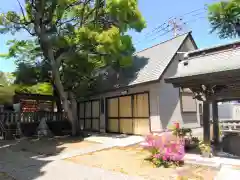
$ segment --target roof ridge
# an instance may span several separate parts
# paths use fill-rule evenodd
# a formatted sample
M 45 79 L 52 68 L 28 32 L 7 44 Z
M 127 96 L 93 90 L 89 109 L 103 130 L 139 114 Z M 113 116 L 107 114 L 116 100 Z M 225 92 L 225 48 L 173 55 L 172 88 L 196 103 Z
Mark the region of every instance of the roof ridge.
M 191 34 L 191 31 L 190 31 L 188 32 L 187 32 L 172 38 L 161 42 L 152 46 L 139 51 L 134 53 L 133 55 L 137 55 L 135 54 L 148 50 L 157 46 L 168 42 L 178 38 L 182 36 Z
M 205 52 L 207 54 L 209 53 L 210 54 L 213 52 L 211 51 L 216 52 L 230 50 L 232 50 L 236 48 L 237 47 L 233 47 L 236 45 L 240 45 L 240 40 L 238 40 L 228 43 L 221 44 L 205 48 L 199 49 L 192 51 L 188 52 L 188 55 L 191 57 L 195 57 L 200 55 L 202 55 L 200 54 Z
M 188 58 L 184 60 L 191 60 L 196 58 L 197 57 L 210 56 L 220 53 L 225 53 L 231 51 L 235 51 L 240 49 L 240 47 L 235 47 L 237 48 L 230 48 L 217 51 L 211 52 L 204 54 L 199 54 L 191 56 Z

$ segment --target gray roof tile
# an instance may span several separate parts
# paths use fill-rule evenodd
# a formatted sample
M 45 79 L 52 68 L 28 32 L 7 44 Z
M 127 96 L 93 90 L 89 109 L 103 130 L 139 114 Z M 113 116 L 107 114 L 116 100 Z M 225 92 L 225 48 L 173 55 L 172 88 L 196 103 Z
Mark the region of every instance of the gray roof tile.
M 123 68 L 120 72 L 119 79 L 117 80 L 115 72 L 108 69 L 108 75 L 107 79 L 103 80 L 97 87 L 101 87 L 101 91 L 110 90 L 116 88 L 115 84 L 119 84 L 119 87 L 123 87 L 135 85 L 147 82 L 150 82 L 158 80 L 173 58 L 176 53 L 183 43 L 189 34 L 187 33 L 167 41 L 161 43 L 154 46 L 141 51 L 134 54 L 133 65 L 128 68 Z
M 185 77 L 194 76 L 204 74 L 208 74 L 218 72 L 222 72 L 232 70 L 240 69 L 240 58 L 239 60 L 240 54 L 240 48 L 238 47 L 239 48 L 229 49 L 225 50 L 207 54 L 199 55 L 191 57 L 190 58 L 179 63 L 177 73 L 172 77 L 166 79 L 175 79 Z
M 147 59 L 147 64 L 138 72 L 137 77 L 133 81 L 129 82 L 129 85 L 133 85 L 145 82 L 157 80 L 162 74 L 174 56 L 177 51 L 184 41 L 188 34 L 184 34 L 175 38 L 159 44 L 152 47 L 139 52 L 135 54 L 135 58 L 142 59 Z M 140 62 L 136 61 L 135 61 L 135 66 Z

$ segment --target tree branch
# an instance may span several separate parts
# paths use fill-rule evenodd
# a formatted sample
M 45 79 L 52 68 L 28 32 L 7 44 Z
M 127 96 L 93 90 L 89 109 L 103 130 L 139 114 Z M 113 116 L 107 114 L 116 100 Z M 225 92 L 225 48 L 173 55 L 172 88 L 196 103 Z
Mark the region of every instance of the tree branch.
M 56 27 L 59 27 L 66 23 L 68 23 L 78 19 L 79 18 L 75 17 L 74 18 L 64 21 L 66 22 L 62 22 Z
M 84 17 L 86 5 L 88 5 L 89 4 L 91 0 L 85 0 L 84 3 L 84 4 L 81 15 L 80 28 L 82 26 L 85 18 Z M 88 17 L 88 16 L 87 15 L 87 17 Z M 87 19 L 87 18 L 86 17 L 86 19 Z
M 31 22 L 27 22 L 23 23 L 13 21 L 10 19 L 6 18 L 8 21 L 14 24 L 13 27 L 16 26 L 20 29 L 25 29 L 30 35 L 35 36 L 35 34 L 31 32 L 32 31 L 25 26 L 29 26 L 27 25 L 31 24 Z M 22 25 L 23 24 L 25 25 Z
M 21 27 L 19 27 L 26 30 L 30 35 L 35 36 L 35 33 L 33 33 L 29 30 L 31 29 L 26 28 L 28 27 L 23 26 Z
M 17 0 L 18 3 L 20 7 L 23 17 L 25 22 L 27 22 L 25 14 L 22 6 L 19 0 Z
M 86 2 L 84 1 L 86 0 L 82 1 L 78 0 L 75 2 L 70 4 L 66 7 L 64 11 L 65 11 L 74 6 L 79 5 Z M 92 0 L 87 0 L 90 1 Z

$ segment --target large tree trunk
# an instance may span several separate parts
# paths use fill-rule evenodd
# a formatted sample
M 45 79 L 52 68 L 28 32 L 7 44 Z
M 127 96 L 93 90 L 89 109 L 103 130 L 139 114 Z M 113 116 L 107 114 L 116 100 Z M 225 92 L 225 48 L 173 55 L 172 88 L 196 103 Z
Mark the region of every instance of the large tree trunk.
M 68 120 L 71 122 L 72 126 L 72 135 L 76 135 L 76 122 L 77 120 L 74 115 L 70 106 L 70 104 L 68 101 L 68 96 L 64 89 L 63 85 L 61 81 L 59 69 L 60 68 L 60 64 L 57 59 L 55 59 L 54 53 L 53 51 L 54 49 L 52 45 L 52 41 L 48 34 L 46 26 L 43 22 L 44 17 L 44 10 L 42 5 L 43 5 L 42 1 L 39 0 L 35 2 L 35 6 L 36 11 L 34 14 L 35 17 L 34 22 L 34 29 L 36 33 L 39 38 L 39 42 L 45 58 L 49 60 L 51 64 L 53 81 L 56 86 L 58 92 L 61 99 L 64 111 L 67 113 Z
M 74 126 L 75 130 L 74 131 L 78 132 L 79 130 L 78 122 L 77 111 L 77 104 L 76 99 L 73 93 L 71 92 L 69 92 L 69 95 L 71 104 L 71 108 L 73 116 L 73 118 L 75 121 L 74 122 Z
M 76 129 L 77 122 L 76 124 L 77 120 L 76 117 L 73 112 L 68 99 L 68 95 L 65 91 L 63 85 L 61 81 L 59 70 L 59 68 L 53 55 L 53 53 L 52 48 L 49 48 L 48 46 L 48 57 L 51 62 L 52 71 L 52 75 L 53 77 L 54 83 L 57 89 L 61 99 L 64 111 L 67 113 L 68 120 L 71 122 L 72 126 L 72 134 L 74 137 L 77 133 L 77 127 Z
M 53 75 L 55 83 L 59 93 L 60 97 L 61 98 L 64 111 L 67 113 L 68 118 L 70 121 L 72 125 L 72 135 L 75 136 L 77 132 L 76 126 L 76 122 L 77 120 L 75 115 L 74 114 L 72 107 L 70 106 L 67 93 L 64 90 L 64 88 L 61 82 L 59 74 L 59 71 L 54 68 L 56 67 L 53 67 Z
M 52 83 L 53 91 L 53 95 L 56 99 L 57 112 L 62 112 L 62 108 L 61 99 L 58 91 L 53 81 Z

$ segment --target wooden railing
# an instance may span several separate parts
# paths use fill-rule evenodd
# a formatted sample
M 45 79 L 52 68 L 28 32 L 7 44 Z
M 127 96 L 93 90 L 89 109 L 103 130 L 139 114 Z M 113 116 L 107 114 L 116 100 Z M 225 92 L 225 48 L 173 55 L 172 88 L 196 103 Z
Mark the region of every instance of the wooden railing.
M 0 118 L 0 137 L 4 138 L 6 131 L 6 130 L 2 121 L 1 120 Z
M 46 118 L 45 119 L 47 122 L 52 121 L 63 121 L 67 119 L 65 113 L 51 112 L 23 112 L 19 113 L 13 112 L 0 112 L 0 120 L 2 123 L 6 125 L 15 124 L 20 121 L 20 123 L 31 123 L 40 122 L 42 118 Z

